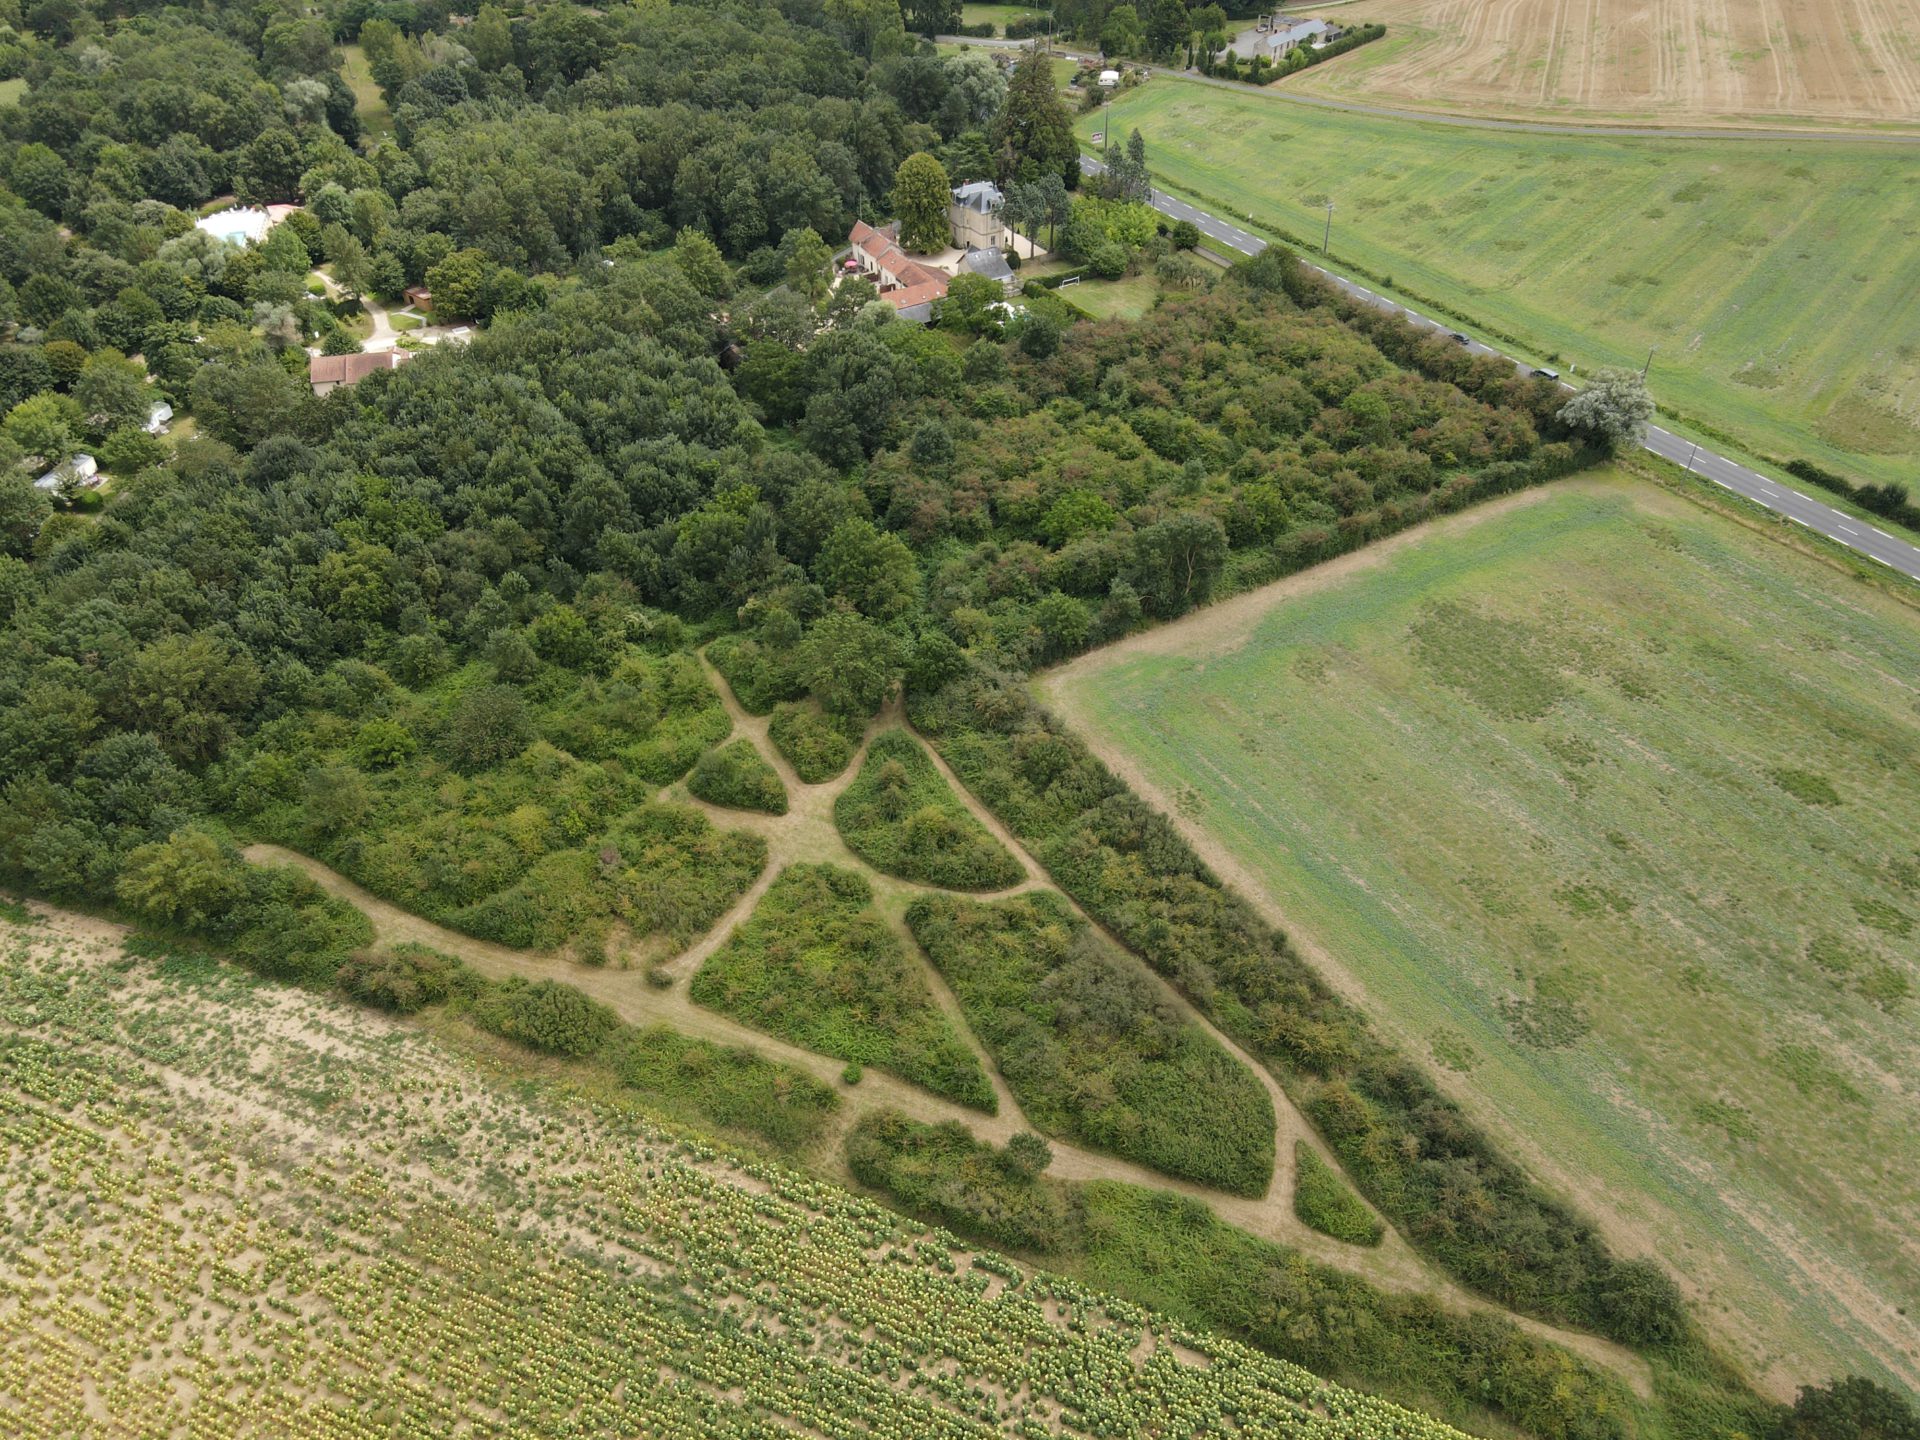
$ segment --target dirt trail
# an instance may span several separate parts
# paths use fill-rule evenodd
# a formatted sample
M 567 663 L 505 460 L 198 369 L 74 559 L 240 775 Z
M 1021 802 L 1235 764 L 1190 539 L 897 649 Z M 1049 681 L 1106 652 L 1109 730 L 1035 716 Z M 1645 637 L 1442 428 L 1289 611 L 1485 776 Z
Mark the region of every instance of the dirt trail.
M 767 736 L 767 718 L 748 715 L 725 680 L 701 655 L 702 662 L 733 723 L 733 735 L 748 738 L 780 776 L 790 803 L 785 817 L 731 810 L 695 800 L 678 784 L 665 793 L 677 803 L 693 804 L 721 825 L 760 833 L 768 844 L 768 862 L 749 889 L 706 936 L 657 968 L 670 982 L 659 986 L 635 968 L 591 968 L 552 954 L 517 950 L 447 929 L 375 896 L 311 857 L 275 845 L 254 845 L 245 852 L 254 862 L 291 864 L 366 912 L 381 942 L 414 941 L 457 956 L 491 979 L 519 976 L 563 980 L 606 1004 L 630 1024 L 661 1024 L 720 1045 L 752 1049 L 836 1086 L 845 1102 L 845 1126 L 876 1108 L 894 1108 L 926 1123 L 958 1120 L 983 1139 L 999 1145 L 1030 1126 L 1001 1074 L 967 1024 L 956 997 L 904 925 L 904 910 L 915 894 L 942 893 L 935 887 L 880 874 L 848 849 L 833 822 L 833 802 L 856 776 L 873 736 L 895 726 L 912 731 L 897 699 L 876 715 L 844 772 L 819 786 L 802 782 Z M 998 1100 L 998 1113 L 991 1117 L 938 1097 L 882 1071 L 868 1070 L 856 1089 L 839 1082 L 843 1063 L 780 1040 L 691 1002 L 690 978 L 748 916 L 781 871 L 795 862 L 831 862 L 865 875 L 875 892 L 876 906 L 900 934 L 937 1003 L 982 1062 Z M 1277 1119 L 1274 1178 L 1261 1198 L 1233 1196 L 1058 1139 L 1050 1139 L 1054 1157 L 1048 1174 L 1067 1181 L 1111 1180 L 1181 1193 L 1206 1203 L 1222 1220 L 1389 1290 L 1430 1294 L 1458 1311 L 1496 1314 L 1621 1376 L 1641 1395 L 1651 1394 L 1646 1363 L 1623 1347 L 1506 1312 L 1438 1274 L 1389 1224 L 1381 1246 L 1370 1250 L 1344 1244 L 1305 1227 L 1292 1212 L 1294 1140 L 1305 1140 L 1338 1172 L 1340 1165 L 1271 1075 L 1135 955 L 1134 961 L 1173 1004 L 1256 1076 L 1267 1090 Z M 918 737 L 957 799 L 1018 860 L 1026 876 L 1018 885 L 973 898 L 994 899 L 1051 886 L 1044 870 L 1012 833 L 961 783 L 934 748 Z M 1053 891 L 1124 953 L 1134 953 L 1069 896 Z

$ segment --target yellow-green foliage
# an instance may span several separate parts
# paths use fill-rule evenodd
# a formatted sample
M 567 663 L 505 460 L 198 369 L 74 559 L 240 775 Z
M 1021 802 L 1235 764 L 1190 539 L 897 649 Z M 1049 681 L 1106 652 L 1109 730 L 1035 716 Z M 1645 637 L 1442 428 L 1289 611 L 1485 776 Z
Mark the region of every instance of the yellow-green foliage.
M 903 731 L 891 730 L 874 737 L 857 777 L 835 800 L 835 821 L 849 848 L 883 872 L 952 889 L 990 891 L 1015 885 L 1024 875 L 1017 861 L 959 801 L 919 743 Z
M 712 804 L 784 816 L 789 806 L 786 791 L 778 775 L 749 738 L 742 737 L 703 756 L 688 777 L 687 786 L 691 794 Z
M 1301 1221 L 1317 1231 L 1352 1244 L 1376 1247 L 1384 1235 L 1384 1226 L 1306 1141 L 1295 1141 L 1294 1213 Z
M 577 688 L 549 703 L 540 724 L 541 734 L 580 759 L 618 760 L 637 777 L 661 785 L 684 775 L 702 753 L 727 735 L 732 724 L 694 656 L 683 652 L 660 657 L 632 650 L 607 678 L 577 676 Z
M 1263 1195 L 1274 1171 L 1275 1122 L 1271 1099 L 1257 1078 L 1185 1015 L 1134 959 L 1105 940 L 1049 891 L 989 904 L 936 894 L 915 900 L 906 916 L 913 933 L 951 985 L 970 1023 L 1035 1127 L 1138 1161 L 1160 1170 L 1244 1195 Z
M 857 745 L 858 729 L 826 715 L 812 702 L 782 704 L 776 707 L 769 723 L 769 737 L 802 780 L 810 784 L 820 784 L 837 777 L 847 766 Z
M 778 1164 L 742 1163 L 613 1103 L 581 1104 L 563 1087 L 503 1085 L 424 1038 L 313 997 L 275 993 L 225 966 L 132 965 L 16 935 L 0 979 L 0 1184 L 10 1208 L 12 1279 L 0 1320 L 7 1436 L 263 1436 L 365 1440 L 409 1434 L 663 1436 L 751 1440 L 789 1433 L 894 1440 L 1146 1435 L 1176 1416 L 1193 1434 L 1295 1435 L 1315 1440 L 1460 1440 L 1443 1425 L 1063 1278 L 966 1250 L 881 1206 Z M 941 1358 L 903 1366 L 902 1336 Z
M 994 1093 L 977 1060 L 939 1008 L 896 935 L 871 907 L 872 890 L 860 875 L 825 864 L 797 864 L 778 876 L 752 915 L 702 967 L 692 981 L 692 999 L 788 1041 L 836 1058 L 880 1068 L 990 1114 L 998 1108 Z

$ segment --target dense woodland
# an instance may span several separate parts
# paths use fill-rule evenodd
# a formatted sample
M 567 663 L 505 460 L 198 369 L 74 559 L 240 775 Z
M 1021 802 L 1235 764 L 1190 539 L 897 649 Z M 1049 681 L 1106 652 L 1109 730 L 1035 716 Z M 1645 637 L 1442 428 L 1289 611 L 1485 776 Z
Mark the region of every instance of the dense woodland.
M 605 1056 L 632 1085 L 691 1069 L 743 1077 L 695 1113 L 793 1146 L 816 1132 L 832 1094 L 661 1032 L 626 1032 L 584 1000 L 444 973 L 430 957 L 368 958 L 366 919 L 292 871 L 242 864 L 238 846 L 268 839 L 317 855 L 376 893 L 476 936 L 603 960 L 614 940 L 660 956 L 707 930 L 765 867 L 765 845 L 658 795 L 683 776 L 717 803 L 779 811 L 778 777 L 717 746 L 730 727 L 693 650 L 701 645 L 807 781 L 842 773 L 869 718 L 897 692 L 958 772 L 1093 915 L 1287 1081 L 1370 1201 L 1455 1276 L 1504 1303 L 1674 1357 L 1675 1434 L 1726 1435 L 1762 1412 L 1705 1353 L 1663 1270 L 1614 1258 L 1591 1228 L 1534 1186 L 1193 858 L 1174 833 L 1028 702 L 1024 672 L 1481 497 L 1569 472 L 1589 458 L 1557 419 L 1554 389 L 1342 301 L 1277 249 L 1219 279 L 1187 270 L 1146 323 L 1073 323 L 1041 298 L 1005 327 L 964 308 L 930 329 L 899 322 L 858 283 L 825 295 L 817 259 L 856 217 L 883 218 L 908 155 L 1044 193 L 1077 182 L 1070 127 L 1042 60 L 1016 68 L 916 48 L 895 0 L 449 10 L 416 0 L 132 11 L 53 0 L 4 17 L 0 71 L 25 83 L 0 112 L 0 760 L 0 870 L 12 885 L 202 933 L 261 970 L 399 1008 L 453 1002 L 498 1033 L 557 1053 Z M 913 747 L 858 781 L 846 821 L 884 868 L 992 888 L 1018 877 L 1003 851 L 921 790 L 931 764 Z M 1216 1067 L 1114 956 L 1085 954 L 1061 927 L 1051 1001 L 1007 1021 L 1038 1077 L 1085 1062 L 1062 1044 L 1123 1041 L 1086 1003 L 1109 990 L 1142 1013 L 1172 1063 Z M 481 332 L 319 399 L 304 385 L 307 346 L 350 350 L 358 300 L 424 282 Z M 853 1062 L 889 1064 L 987 1109 L 987 1082 L 921 995 L 881 1051 L 866 1032 L 791 1036 Z M 901 1130 L 863 1132 L 855 1172 L 920 1207 L 955 1153 L 973 1176 L 935 1205 L 956 1225 L 1008 1164 Z M 847 994 L 901 973 L 860 881 L 825 871 L 792 878 L 810 941 L 844 951 Z M 699 982 L 722 1009 L 771 1015 L 797 976 L 778 930 L 745 931 Z M 306 207 L 260 245 L 234 251 L 192 229 L 197 209 L 224 194 Z M 1082 250 L 1118 245 L 1123 266 L 1164 243 L 1113 194 L 1066 212 Z M 1561 1376 L 1531 1348 L 1475 1403 L 1532 1424 Z M 1102 1204 L 1051 1194 L 975 1228 L 1014 1246 Z M 113 484 L 51 498 L 30 476 L 87 444 Z M 340 77 L 341 44 L 359 45 L 385 102 L 378 127 Z M 1390 1305 L 1367 1312 L 1384 1345 L 1444 1346 Z M 1255 1149 L 1205 1166 L 1234 1188 L 1256 1189 L 1272 1157 Z M 162 443 L 140 424 L 162 397 L 195 427 Z M 1229 1319 L 1195 1300 L 1196 1312 L 1278 1345 L 1272 1313 Z M 344 295 L 314 296 L 306 273 L 324 261 Z

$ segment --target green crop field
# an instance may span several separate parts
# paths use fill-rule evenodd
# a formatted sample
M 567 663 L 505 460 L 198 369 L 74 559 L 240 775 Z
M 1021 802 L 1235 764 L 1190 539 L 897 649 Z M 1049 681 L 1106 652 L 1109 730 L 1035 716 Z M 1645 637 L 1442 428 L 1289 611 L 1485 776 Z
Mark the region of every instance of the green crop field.
M 1227 878 L 1266 898 L 1320 962 L 1362 987 L 1369 1009 L 1550 1182 L 1604 1222 L 1623 1249 L 1663 1255 L 1693 1292 L 1711 1329 L 1772 1380 L 1855 1367 L 1920 1382 L 1909 1314 L 1920 1313 L 1920 1097 L 1910 1082 L 1920 1062 L 1920 616 L 1897 598 L 1655 487 L 1613 471 L 1447 522 L 1415 540 L 1223 605 L 1076 663 L 1044 682 L 1050 703 L 1174 814 Z
M 1473 130 L 1313 109 L 1263 92 L 1230 90 L 1168 79 L 1116 96 L 1110 110 L 1115 132 L 1141 129 L 1155 175 L 1211 209 L 1319 243 L 1328 199 L 1333 202 L 1333 262 L 1361 266 L 1412 296 L 1433 298 L 1583 372 L 1604 364 L 1641 366 L 1654 346 L 1651 384 L 1660 402 L 1768 457 L 1805 456 L 1862 479 L 1910 481 L 1920 448 L 1920 222 L 1920 170 L 1910 146 L 1866 142 L 1666 141 Z M 1083 144 L 1104 123 L 1098 112 L 1077 121 Z
M 1065 1279 L 1030 1272 L 786 1167 L 731 1157 L 553 1069 L 527 1069 L 457 1028 L 428 1031 L 293 988 L 267 985 L 205 956 L 123 940 L 114 926 L 7 905 L 0 925 L 0 1437 L 397 1440 L 401 1437 L 705 1436 L 717 1440 L 817 1435 L 913 1440 L 1140 1435 L 1176 1414 L 1196 1434 L 1290 1434 L 1309 1440 L 1463 1440 L 1459 1431 Z

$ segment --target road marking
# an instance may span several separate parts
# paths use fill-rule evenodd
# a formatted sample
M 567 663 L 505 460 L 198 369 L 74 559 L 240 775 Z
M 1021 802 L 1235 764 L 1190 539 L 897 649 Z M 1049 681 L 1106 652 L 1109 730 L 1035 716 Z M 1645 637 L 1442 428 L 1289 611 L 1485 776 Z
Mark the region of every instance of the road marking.
M 1838 529 L 1850 535 L 1858 536 L 1861 532 L 1856 528 L 1839 521 L 1835 521 L 1834 523 Z

